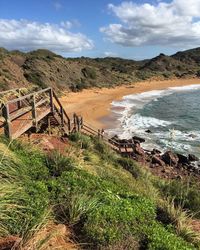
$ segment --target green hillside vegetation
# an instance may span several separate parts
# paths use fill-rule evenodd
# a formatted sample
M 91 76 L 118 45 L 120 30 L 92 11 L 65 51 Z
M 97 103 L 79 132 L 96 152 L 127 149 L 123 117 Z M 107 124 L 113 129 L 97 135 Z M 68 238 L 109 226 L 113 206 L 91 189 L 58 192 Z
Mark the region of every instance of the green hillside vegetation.
M 139 165 L 130 159 L 119 156 L 96 138 L 73 133 L 70 137 L 70 142 L 64 155 L 56 151 L 46 154 L 31 144 L 25 144 L 19 141 L 9 142 L 2 137 L 0 145 L 1 160 L 0 165 L 0 187 L 1 191 L 0 210 L 0 236 L 15 235 L 22 237 L 21 246 L 23 250 L 34 236 L 47 224 L 51 221 L 67 225 L 74 231 L 74 239 L 80 244 L 80 248 L 89 249 L 198 249 L 200 245 L 200 236 L 192 230 L 191 217 L 185 209 L 192 213 L 198 218 L 198 210 L 200 206 L 200 200 L 198 196 L 200 186 L 191 182 L 184 183 L 180 181 L 169 182 L 153 177 L 145 167 Z M 47 238 L 38 237 L 35 243 L 36 249 L 40 249 L 51 236 Z M 186 185 L 188 189 L 182 189 Z
M 95 59 L 83 57 L 79 58 L 65 58 L 50 51 L 41 49 L 27 53 L 25 53 L 18 51 L 8 51 L 4 48 L 0 48 L 0 90 L 3 90 L 18 87 L 27 87 L 31 85 L 36 85 L 43 88 L 50 86 L 58 90 L 79 91 L 86 88 L 97 87 L 110 87 L 117 86 L 121 84 L 127 84 L 149 79 L 163 79 L 176 78 L 199 77 L 200 73 L 200 48 L 190 50 L 176 53 L 175 55 L 169 56 L 162 54 L 152 59 L 137 61 L 119 58 L 114 58 L 110 57 L 104 58 L 95 58 Z

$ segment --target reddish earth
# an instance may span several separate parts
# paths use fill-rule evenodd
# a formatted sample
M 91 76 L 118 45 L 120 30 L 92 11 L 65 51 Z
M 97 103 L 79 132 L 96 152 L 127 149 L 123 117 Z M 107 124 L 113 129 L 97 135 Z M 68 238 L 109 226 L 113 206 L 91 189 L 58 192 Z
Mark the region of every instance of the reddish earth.
M 62 224 L 57 225 L 51 222 L 48 226 L 43 228 L 38 232 L 28 241 L 26 243 L 22 242 L 22 239 L 16 236 L 9 236 L 4 238 L 0 238 L 0 250 L 31 250 L 35 250 L 37 249 L 37 245 L 39 244 L 41 245 L 40 249 L 43 250 L 52 250 L 56 249 L 69 250 L 75 250 L 79 249 L 78 245 L 73 242 L 72 238 L 72 234 L 69 228 Z M 42 245 L 39 243 L 43 242 L 43 244 Z
M 29 137 L 25 135 L 22 137 L 20 138 L 24 141 L 28 141 L 36 145 L 37 145 L 37 147 L 46 152 L 49 152 L 53 150 L 57 150 L 62 153 L 65 153 L 66 149 L 69 145 L 68 140 L 65 138 L 61 138 L 57 136 L 45 134 L 31 134 L 31 136 Z
M 200 220 L 195 219 L 194 221 L 193 219 L 191 226 L 192 224 L 192 228 L 195 232 L 200 233 Z
M 18 247 L 21 240 L 22 239 L 16 236 L 7 236 L 9 237 L 1 238 L 0 239 L 0 250 L 8 250 L 12 249 L 13 250 L 17 249 L 17 247 Z

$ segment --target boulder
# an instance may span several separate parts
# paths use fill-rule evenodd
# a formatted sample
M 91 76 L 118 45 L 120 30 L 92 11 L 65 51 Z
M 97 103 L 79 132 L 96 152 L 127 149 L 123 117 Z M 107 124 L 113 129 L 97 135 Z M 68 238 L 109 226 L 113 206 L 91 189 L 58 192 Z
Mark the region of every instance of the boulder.
M 144 131 L 147 133 L 152 133 L 152 131 L 148 129 L 149 130 Z
M 179 161 L 180 164 L 189 164 L 189 159 L 185 156 L 181 154 L 177 154 Z
M 177 155 L 171 151 L 169 151 L 165 152 L 162 156 L 162 160 L 168 165 L 173 166 L 177 166 L 178 164 L 179 159 Z
M 138 143 L 135 147 L 135 153 L 138 155 L 144 156 L 145 154 L 144 150 L 141 148 L 139 144 Z
M 152 155 L 160 155 L 161 153 L 162 152 L 156 149 L 153 149 L 151 152 Z
M 165 162 L 158 157 L 157 156 L 153 156 L 152 159 L 152 164 L 158 164 L 160 166 L 165 166 Z
M 135 141 L 139 141 L 141 143 L 145 142 L 145 139 L 142 138 L 137 136 L 133 136 L 135 137 L 132 137 L 132 139 L 135 143 Z
M 195 161 L 199 161 L 199 158 L 192 154 L 189 154 L 188 157 L 189 161 L 191 162 Z

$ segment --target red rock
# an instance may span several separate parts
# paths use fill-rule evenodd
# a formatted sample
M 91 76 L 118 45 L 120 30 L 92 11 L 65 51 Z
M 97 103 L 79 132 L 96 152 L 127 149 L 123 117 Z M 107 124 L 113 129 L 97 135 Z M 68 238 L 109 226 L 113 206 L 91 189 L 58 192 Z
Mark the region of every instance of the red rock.
M 162 160 L 167 164 L 171 166 L 177 166 L 178 164 L 179 159 L 177 155 L 171 151 L 169 151 L 165 152 L 162 156 Z
M 152 159 L 152 164 L 158 164 L 160 166 L 165 166 L 165 162 L 158 157 L 157 156 L 153 156 Z

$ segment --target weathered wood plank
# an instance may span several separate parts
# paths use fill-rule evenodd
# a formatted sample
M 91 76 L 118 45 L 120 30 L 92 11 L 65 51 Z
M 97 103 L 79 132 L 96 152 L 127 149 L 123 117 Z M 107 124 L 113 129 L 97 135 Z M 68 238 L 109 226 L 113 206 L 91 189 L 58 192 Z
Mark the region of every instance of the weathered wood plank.
M 23 96 L 19 98 L 16 98 L 7 102 L 8 104 L 12 103 L 16 103 L 16 102 L 24 100 L 30 98 L 34 95 L 39 94 L 46 92 L 50 92 L 48 91 L 52 88 L 48 87 L 50 88 L 43 89 L 39 91 L 26 95 Z

